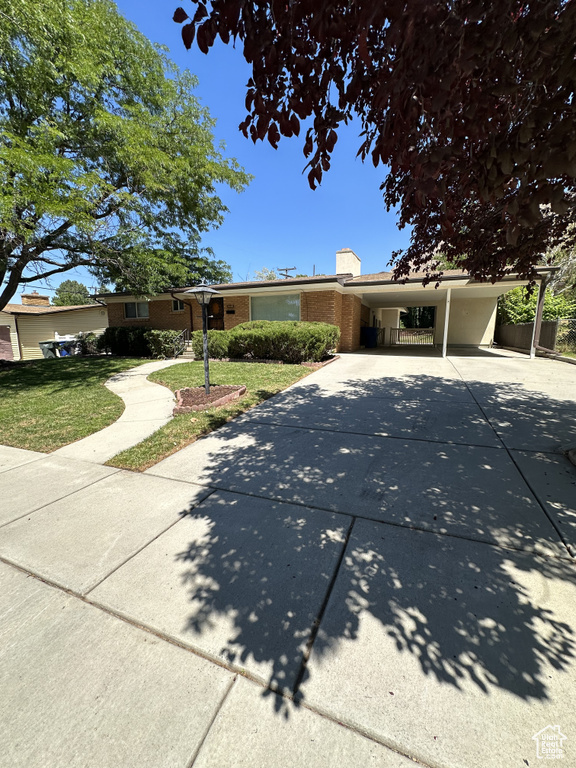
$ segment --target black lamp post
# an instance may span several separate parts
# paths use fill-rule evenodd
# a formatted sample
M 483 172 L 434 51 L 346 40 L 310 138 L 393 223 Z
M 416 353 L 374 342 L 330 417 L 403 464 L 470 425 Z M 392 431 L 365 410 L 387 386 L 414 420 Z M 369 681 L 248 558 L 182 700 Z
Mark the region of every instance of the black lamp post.
M 209 374 L 208 351 L 207 322 L 207 312 L 208 306 L 211 300 L 218 292 L 204 284 L 201 284 L 196 287 L 185 291 L 185 293 L 194 295 L 196 299 L 202 308 L 203 340 L 204 374 L 205 372 L 205 391 L 207 395 L 210 393 Z

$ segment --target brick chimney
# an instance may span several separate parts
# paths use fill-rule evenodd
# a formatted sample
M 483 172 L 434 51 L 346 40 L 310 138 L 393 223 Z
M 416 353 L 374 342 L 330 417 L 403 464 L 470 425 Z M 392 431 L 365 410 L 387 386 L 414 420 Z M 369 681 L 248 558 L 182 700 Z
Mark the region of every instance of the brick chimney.
M 40 295 L 37 291 L 27 294 L 21 294 L 21 301 L 22 305 L 31 306 L 50 306 L 49 296 Z
M 336 274 L 342 274 L 351 273 L 354 277 L 361 276 L 361 261 L 351 248 L 344 248 L 336 252 Z

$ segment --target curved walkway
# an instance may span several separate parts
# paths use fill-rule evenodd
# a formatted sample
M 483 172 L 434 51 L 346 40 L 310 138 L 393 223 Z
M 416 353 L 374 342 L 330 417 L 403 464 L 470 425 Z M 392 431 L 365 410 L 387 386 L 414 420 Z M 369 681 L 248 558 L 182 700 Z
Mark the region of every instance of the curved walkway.
M 126 407 L 119 419 L 108 427 L 83 439 L 65 446 L 53 452 L 52 454 L 100 464 L 107 461 L 118 453 L 139 443 L 169 421 L 172 417 L 174 398 L 172 392 L 165 387 L 147 380 L 147 376 L 154 372 L 178 363 L 190 361 L 171 359 L 151 362 L 128 370 L 111 377 L 104 385 L 111 391 L 123 399 Z

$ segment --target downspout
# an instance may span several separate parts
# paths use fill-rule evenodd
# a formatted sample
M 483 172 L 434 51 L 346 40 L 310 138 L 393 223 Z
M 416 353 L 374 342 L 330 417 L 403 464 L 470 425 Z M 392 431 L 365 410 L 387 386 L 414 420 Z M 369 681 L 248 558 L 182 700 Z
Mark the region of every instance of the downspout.
M 194 329 L 193 326 L 193 319 L 192 304 L 181 299 L 178 299 L 181 301 L 186 304 L 189 308 L 190 322 L 190 333 L 192 333 Z M 174 293 L 171 289 L 170 294 L 174 300 L 178 300 Z

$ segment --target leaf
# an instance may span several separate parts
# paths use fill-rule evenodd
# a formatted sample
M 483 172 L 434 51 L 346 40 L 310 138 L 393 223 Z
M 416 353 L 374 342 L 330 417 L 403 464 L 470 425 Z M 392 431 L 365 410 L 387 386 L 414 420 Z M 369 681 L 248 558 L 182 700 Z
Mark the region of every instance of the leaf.
M 190 23 L 182 27 L 181 31 L 182 37 L 185 47 L 189 50 L 193 44 L 195 32 L 195 28 L 193 23 Z
M 188 15 L 182 7 L 178 7 L 174 13 L 173 17 L 173 21 L 177 23 L 181 23 L 190 17 Z

